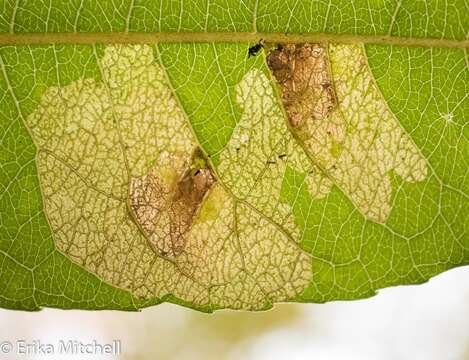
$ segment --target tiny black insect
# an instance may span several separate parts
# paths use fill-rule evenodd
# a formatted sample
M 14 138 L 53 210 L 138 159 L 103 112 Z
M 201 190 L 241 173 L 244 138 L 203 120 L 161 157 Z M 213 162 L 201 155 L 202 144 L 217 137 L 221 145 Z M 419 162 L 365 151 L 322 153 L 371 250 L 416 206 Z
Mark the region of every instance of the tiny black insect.
M 263 47 L 264 49 L 264 44 L 263 39 L 259 39 L 261 40 L 256 44 L 253 46 L 249 47 L 248 52 L 248 58 L 250 58 L 252 56 L 256 56 Z

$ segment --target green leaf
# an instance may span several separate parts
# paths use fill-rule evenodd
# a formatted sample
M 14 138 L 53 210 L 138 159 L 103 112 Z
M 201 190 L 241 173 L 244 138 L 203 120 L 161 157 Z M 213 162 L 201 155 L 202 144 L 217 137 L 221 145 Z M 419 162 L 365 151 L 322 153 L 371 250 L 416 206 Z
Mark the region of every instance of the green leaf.
M 138 1 L 62 2 L 56 0 L 47 3 L 4 1 L 0 19 L 0 307 L 35 311 L 43 307 L 134 310 L 167 301 L 208 312 L 223 308 L 258 310 L 270 308 L 276 302 L 318 302 L 369 297 L 386 286 L 422 283 L 446 269 L 469 264 L 468 206 L 468 71 L 464 2 L 394 1 L 208 1 L 142 2 Z M 248 57 L 248 49 L 262 38 L 266 41 L 257 56 Z

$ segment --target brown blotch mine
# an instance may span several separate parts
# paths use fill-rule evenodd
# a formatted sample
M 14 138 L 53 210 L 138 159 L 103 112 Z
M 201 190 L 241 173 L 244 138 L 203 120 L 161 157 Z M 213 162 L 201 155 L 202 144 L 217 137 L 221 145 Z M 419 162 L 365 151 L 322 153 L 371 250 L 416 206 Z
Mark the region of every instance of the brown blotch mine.
M 281 87 L 282 93 L 282 100 L 292 126 L 298 127 L 310 118 L 318 120 L 325 118 L 333 109 L 336 105 L 337 101 L 331 78 L 329 62 L 326 48 L 319 44 L 304 43 L 302 44 L 279 44 L 276 49 L 272 50 L 267 57 L 267 63 L 275 78 Z
M 153 234 L 155 227 L 155 221 L 165 207 L 165 199 L 170 192 L 164 186 L 162 181 L 154 173 L 150 173 L 139 178 L 135 178 L 131 179 L 129 197 L 131 208 L 135 217 L 145 234 Z
M 208 164 L 203 152 L 198 148 L 196 148 L 186 169 L 173 183 L 165 183 L 162 177 L 158 176 L 158 167 L 156 166 L 153 171 L 139 178 L 132 179 L 129 194 L 130 204 L 136 220 L 158 254 L 165 257 L 176 257 L 184 251 L 187 243 L 187 234 L 190 230 L 206 196 L 216 181 L 213 171 Z

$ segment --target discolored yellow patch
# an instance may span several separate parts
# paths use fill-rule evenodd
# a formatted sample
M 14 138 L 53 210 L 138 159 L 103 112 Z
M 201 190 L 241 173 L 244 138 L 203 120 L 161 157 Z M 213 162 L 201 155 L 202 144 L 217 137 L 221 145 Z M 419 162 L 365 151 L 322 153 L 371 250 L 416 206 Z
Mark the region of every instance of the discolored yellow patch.
M 314 196 L 321 197 L 329 183 L 312 164 L 289 130 L 269 80 L 260 70 L 250 70 L 237 86 L 237 102 L 243 110 L 242 116 L 235 129 L 229 142 L 220 156 L 219 172 L 221 179 L 233 193 L 237 197 L 247 202 L 274 221 L 284 226 L 296 241 L 298 237 L 298 229 L 294 221 L 291 209 L 289 205 L 280 201 L 280 195 L 285 171 L 288 165 L 301 173 L 306 174 L 307 182 Z
M 339 102 L 338 110 L 345 124 L 346 135 L 342 142 L 342 149 L 336 163 L 331 172 L 335 180 L 349 195 L 361 212 L 369 218 L 379 222 L 385 222 L 391 211 L 391 201 L 392 189 L 390 176 L 392 170 L 404 180 L 410 182 L 423 181 L 427 175 L 427 162 L 400 125 L 394 115 L 388 108 L 386 103 L 379 91 L 368 68 L 365 55 L 360 45 L 330 45 L 330 57 L 334 82 Z
M 424 180 L 427 174 L 427 163 L 387 106 L 378 89 L 368 68 L 365 55 L 360 45 L 329 45 L 328 49 L 312 44 L 304 51 L 304 44 L 299 51 L 298 46 L 286 44 L 282 47 L 287 50 L 276 51 L 268 58 L 268 63 L 282 89 L 282 99 L 295 135 L 304 146 L 312 160 L 322 168 L 325 175 L 342 189 L 351 199 L 364 216 L 378 222 L 385 222 L 391 211 L 391 201 L 392 189 L 390 175 L 392 170 L 406 181 L 412 182 Z M 323 111 L 320 116 L 313 109 L 323 102 L 333 98 L 327 112 Z M 320 55 L 314 53 L 313 49 L 321 49 Z M 301 76 L 294 76 L 301 71 Z M 283 55 L 284 61 L 279 65 Z M 335 93 L 328 97 L 329 92 Z M 323 84 L 321 93 L 321 80 Z M 283 70 L 286 66 L 289 70 Z
M 108 46 L 99 62 L 104 80 L 83 79 L 61 87 L 52 87 L 45 92 L 37 109 L 27 117 L 27 124 L 38 147 L 37 163 L 47 216 L 53 231 L 56 247 L 72 260 L 111 284 L 131 291 L 135 296 L 148 299 L 171 294 L 196 306 L 213 306 L 248 309 L 258 309 L 277 301 L 284 301 L 301 293 L 311 279 L 311 260 L 292 240 L 297 230 L 285 204 L 278 204 L 278 197 L 262 197 L 265 191 L 255 187 L 252 193 L 232 185 L 231 172 L 223 175 L 223 164 L 218 170 L 221 180 L 199 152 L 197 143 L 160 67 L 155 61 L 152 48 L 146 45 L 124 46 Z M 258 98 L 241 86 L 242 102 L 254 105 Z M 251 184 L 252 176 L 241 171 L 235 177 L 240 184 Z M 290 142 L 284 149 L 295 162 L 306 161 L 295 154 Z M 250 144 L 253 135 L 246 132 L 238 141 Z M 248 195 L 259 193 L 258 202 L 246 201 Z M 272 170 L 271 176 L 278 174 L 278 170 Z M 275 102 L 270 93 L 268 101 Z

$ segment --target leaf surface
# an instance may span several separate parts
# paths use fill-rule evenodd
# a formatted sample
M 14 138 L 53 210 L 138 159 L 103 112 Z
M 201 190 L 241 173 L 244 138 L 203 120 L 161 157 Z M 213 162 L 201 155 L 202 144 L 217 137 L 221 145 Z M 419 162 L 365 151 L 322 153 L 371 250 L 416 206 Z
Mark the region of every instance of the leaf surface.
M 395 2 L 242 2 L 218 1 L 205 3 L 188 1 L 141 4 L 137 1 L 70 3 L 66 6 L 53 0 L 50 4 L 4 2 L 0 22 L 0 41 L 10 44 L 0 47 L 0 236 L 0 307 L 35 310 L 45 307 L 135 310 L 167 300 L 207 312 L 222 308 L 261 310 L 284 301 L 315 302 L 369 297 L 385 286 L 420 283 L 447 269 L 469 263 L 468 206 L 467 62 L 463 3 Z M 247 57 L 251 30 L 275 38 L 280 31 L 297 35 L 296 45 L 267 43 L 257 56 Z M 127 33 L 173 32 L 180 40 L 122 44 L 118 34 Z M 236 41 L 180 42 L 187 33 L 195 41 L 200 31 L 214 36 L 235 33 Z M 401 39 L 404 45 L 438 39 L 441 48 L 388 45 Z M 87 32 L 103 33 L 103 45 L 87 38 Z M 84 45 L 69 43 L 75 31 L 82 32 Z M 53 32 L 66 44 L 43 44 Z M 347 36 L 345 43 L 324 41 L 324 37 Z M 10 45 L 22 33 L 29 44 Z M 31 31 L 45 39 L 35 46 Z M 318 33 L 318 42 L 305 41 Z

